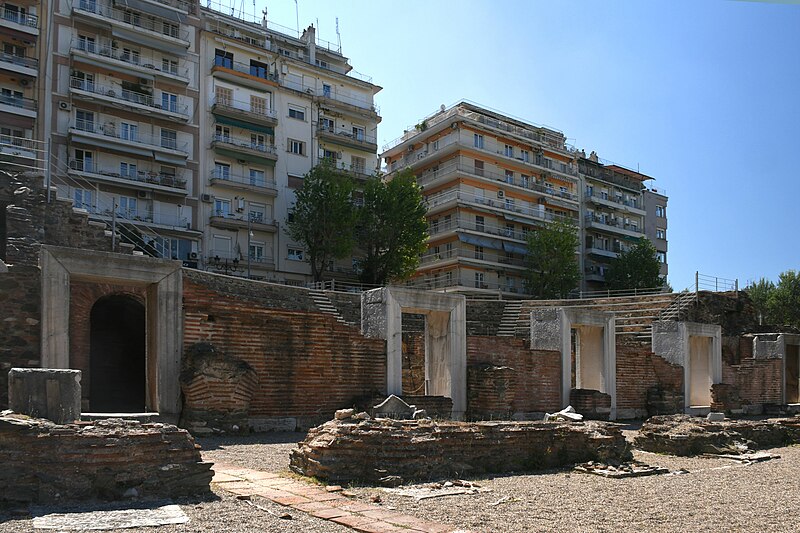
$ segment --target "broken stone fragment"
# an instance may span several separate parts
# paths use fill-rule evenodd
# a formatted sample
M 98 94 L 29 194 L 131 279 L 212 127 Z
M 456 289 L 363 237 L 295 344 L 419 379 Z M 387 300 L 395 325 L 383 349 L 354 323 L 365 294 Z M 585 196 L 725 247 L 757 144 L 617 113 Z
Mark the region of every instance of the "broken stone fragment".
M 354 415 L 353 414 L 353 418 L 360 420 L 370 420 L 371 418 L 368 413 L 364 412 L 360 412 Z
M 709 412 L 706 418 L 709 421 L 715 422 L 719 422 L 724 421 L 725 417 L 725 414 L 721 412 Z
M 342 409 L 336 411 L 334 417 L 337 420 L 343 420 L 351 418 L 355 415 L 355 409 Z

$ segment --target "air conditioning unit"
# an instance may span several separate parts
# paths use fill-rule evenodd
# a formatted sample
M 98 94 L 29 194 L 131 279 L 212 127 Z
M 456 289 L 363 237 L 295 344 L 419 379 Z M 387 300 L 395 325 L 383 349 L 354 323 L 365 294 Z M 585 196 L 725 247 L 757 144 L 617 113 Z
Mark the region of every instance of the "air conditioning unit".
M 200 198 L 201 202 L 207 203 L 211 203 L 212 201 L 212 195 L 210 194 L 204 193 L 206 194 L 202 194 Z
M 31 84 L 30 80 L 26 78 L 23 78 L 19 80 L 19 85 L 22 87 L 27 87 Z
M 150 199 L 152 194 L 150 191 L 137 191 L 137 198 L 142 199 Z
M 139 84 L 143 86 L 148 86 L 146 87 L 152 86 L 153 80 L 152 80 L 148 78 L 140 78 L 139 80 Z
M 245 208 L 245 199 L 243 198 L 236 198 L 236 210 L 239 212 L 243 212 Z
M 188 259 L 192 261 L 197 261 L 199 258 L 199 254 L 196 252 L 190 252 L 188 255 Z
M 503 190 L 498 190 L 497 193 L 497 198 L 504 198 L 505 194 Z
M 69 102 L 64 101 L 60 101 L 58 105 L 61 110 L 69 111 L 71 107 Z

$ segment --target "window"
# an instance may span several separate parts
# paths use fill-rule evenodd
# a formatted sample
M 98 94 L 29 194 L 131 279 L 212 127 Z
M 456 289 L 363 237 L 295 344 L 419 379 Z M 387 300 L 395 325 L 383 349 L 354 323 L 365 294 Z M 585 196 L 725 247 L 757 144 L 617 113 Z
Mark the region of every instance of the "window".
M 137 165 L 134 163 L 120 162 L 120 172 L 121 176 L 130 178 L 134 178 L 134 179 L 138 177 Z
M 508 184 L 513 184 L 514 182 L 514 172 L 510 170 L 505 170 L 505 182 Z
M 291 139 L 288 139 L 288 152 L 299 155 L 306 155 L 305 142 Z
M 132 219 L 138 216 L 138 203 L 137 198 L 124 196 L 120 196 L 118 200 L 118 215 L 124 218 L 128 219 Z
M 215 216 L 226 217 L 230 216 L 231 212 L 231 201 L 226 199 L 215 198 L 214 205 Z
M 84 209 L 88 211 L 92 211 L 93 204 L 92 200 L 93 194 L 91 190 L 81 189 L 73 189 L 73 203 L 74 207 Z
M 476 216 L 475 219 L 475 227 L 476 231 L 480 231 L 481 232 L 485 231 L 485 218 L 482 216 Z
M 96 53 L 96 41 L 95 37 L 91 37 L 82 35 L 79 35 L 78 40 L 78 49 L 91 53 Z
M 353 171 L 358 173 L 365 174 L 366 172 L 366 158 L 354 156 L 351 156 L 351 167 Z
M 215 86 L 215 103 L 222 106 L 231 106 L 233 99 L 233 90 L 229 88 L 225 87 Z
M 167 58 L 162 58 L 162 71 L 168 73 L 178 75 L 178 61 Z
M 365 139 L 365 130 L 363 127 L 359 126 L 353 126 L 352 129 L 353 138 L 357 140 L 358 141 L 362 141 L 362 143 Z
M 170 186 L 181 186 L 181 184 L 177 182 L 177 171 L 175 167 L 164 166 L 162 165 L 159 173 L 162 179 L 162 184 Z
M 661 251 L 657 251 L 657 256 L 659 263 L 665 264 L 666 262 L 666 253 Z
M 212 245 L 211 256 L 217 256 L 223 258 L 230 258 L 231 252 L 232 239 L 226 236 L 214 235 L 212 238 Z
M 13 145 L 22 145 L 24 136 L 24 130 L 14 128 L 6 127 L 0 127 L 0 144 Z
M 267 141 L 265 134 L 261 134 L 251 133 L 251 148 L 261 151 L 266 151 Z
M 161 104 L 162 108 L 171 112 L 178 112 L 177 95 L 165 92 L 162 91 L 162 99 Z
M 141 26 L 141 15 L 137 12 L 127 10 L 123 12 L 123 20 L 125 23 L 137 26 Z
M 665 206 L 657 205 L 656 206 L 656 217 L 661 218 L 665 218 L 666 216 Z
M 513 238 L 515 233 L 515 225 L 513 224 L 506 224 L 505 231 L 505 235 L 508 237 Z
M 434 234 L 438 233 L 439 221 L 438 217 L 430 221 L 430 223 L 431 233 Z
M 266 98 L 261 97 L 253 95 L 251 95 L 250 100 L 250 108 L 252 113 L 260 115 L 266 115 L 268 110 Z
M 505 144 L 504 149 L 504 155 L 507 157 L 513 157 L 514 155 L 514 150 L 513 146 Z
M 259 204 L 251 203 L 248 207 L 248 216 L 251 221 L 257 223 L 265 223 L 266 219 L 266 208 L 263 204 Z
M 522 187 L 529 188 L 530 178 L 528 175 L 522 174 L 521 175 L 520 183 Z
M 338 152 L 325 149 L 323 149 L 323 160 L 325 160 L 334 165 L 337 157 L 337 153 Z
M 134 142 L 138 141 L 138 124 L 133 124 L 122 122 L 121 125 L 120 138 L 124 140 L 129 140 Z
M 475 160 L 474 163 L 474 173 L 479 176 L 483 176 L 484 174 L 484 162 L 479 160 Z
M 94 172 L 93 157 L 93 153 L 89 151 L 81 150 L 76 149 L 74 153 L 75 157 L 72 166 L 75 170 L 79 171 L 90 172 Z
M 162 34 L 172 37 L 177 38 L 179 37 L 179 25 L 166 22 L 162 22 Z
M 438 151 L 439 149 L 439 140 L 435 140 L 432 144 L 432 150 L 434 151 Z
M 249 260 L 256 262 L 260 262 L 264 261 L 265 257 L 265 252 L 264 254 L 265 247 L 263 243 L 257 242 L 251 242 L 249 246 Z
M 335 132 L 335 121 L 330 118 L 322 117 L 320 120 L 320 126 L 322 130 L 330 132 Z
M 287 248 L 287 259 L 295 261 L 303 261 L 303 250 L 296 248 Z
M 129 62 L 137 65 L 140 64 L 140 54 L 139 50 L 128 48 L 123 48 L 122 56 L 119 58 L 123 61 Z
M 257 170 L 251 167 L 250 172 L 250 185 L 254 185 L 256 187 L 264 187 L 267 182 L 263 170 Z
M 165 148 L 173 149 L 177 149 L 177 132 L 173 130 L 169 130 L 162 127 L 160 133 L 161 142 L 161 146 Z
M 215 164 L 214 173 L 213 177 L 217 179 L 228 180 L 230 179 L 230 168 L 231 168 L 229 164 L 216 162 Z
M 295 119 L 305 121 L 305 108 L 294 107 L 290 105 L 288 112 L 288 116 Z
M 473 137 L 474 143 L 474 147 L 482 149 L 483 147 L 484 149 L 484 139 L 483 135 L 478 134 L 474 134 L 474 139 Z
M 474 256 L 476 260 L 477 259 L 483 260 L 484 258 L 484 247 L 482 246 L 475 246 Z
M 323 97 L 330 98 L 331 96 L 331 85 L 323 83 Z
M 71 86 L 75 88 L 87 91 L 94 91 L 94 74 L 89 74 L 82 72 L 78 71 L 73 73 L 73 76 L 71 82 Z
M 484 283 L 484 273 L 482 272 L 475 272 L 474 275 L 474 280 L 475 288 L 487 288 L 485 284 Z
M 656 238 L 659 239 L 666 239 L 666 230 L 661 228 L 657 228 L 656 231 Z
M 249 72 L 252 76 L 264 79 L 268 79 L 269 70 L 268 65 L 254 60 L 250 60 L 250 67 Z
M 530 162 L 530 154 L 528 150 L 521 150 L 521 157 L 522 161 L 527 162 L 525 163 Z
M 512 198 L 506 198 L 505 201 L 505 209 L 510 211 L 514 211 L 515 207 L 515 200 Z
M 225 126 L 216 125 L 215 130 L 215 140 L 227 143 L 231 143 L 231 131 L 229 127 Z
M 225 68 L 232 69 L 233 67 L 233 53 L 218 49 L 215 49 L 215 53 L 214 66 L 220 66 Z

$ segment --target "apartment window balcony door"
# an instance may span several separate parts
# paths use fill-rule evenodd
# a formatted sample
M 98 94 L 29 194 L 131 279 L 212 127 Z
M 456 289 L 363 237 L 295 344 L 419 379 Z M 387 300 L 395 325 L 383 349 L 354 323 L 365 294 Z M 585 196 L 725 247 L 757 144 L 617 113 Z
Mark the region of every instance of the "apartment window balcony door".
M 225 180 L 230 180 L 230 169 L 231 169 L 230 165 L 222 163 L 215 163 L 214 176 L 215 178 Z
M 260 187 L 264 187 L 266 183 L 265 179 L 265 175 L 264 171 L 255 169 L 250 169 L 249 176 L 250 184 L 254 186 Z

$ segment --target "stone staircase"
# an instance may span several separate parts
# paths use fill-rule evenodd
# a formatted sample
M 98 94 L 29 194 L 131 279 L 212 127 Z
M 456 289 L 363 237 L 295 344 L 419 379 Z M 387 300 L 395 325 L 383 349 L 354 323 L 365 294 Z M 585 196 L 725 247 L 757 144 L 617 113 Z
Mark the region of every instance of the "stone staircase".
M 673 321 L 680 320 L 684 311 L 696 300 L 697 296 L 696 292 L 685 291 L 687 292 L 678 293 L 678 297 L 674 300 L 672 304 L 662 311 L 658 318 L 659 321 Z
M 510 301 L 505 304 L 498 330 L 497 336 L 506 337 L 512 337 L 516 335 L 517 326 L 520 319 L 520 313 L 523 303 L 522 301 Z
M 323 313 L 333 316 L 339 323 L 347 325 L 354 325 L 347 322 L 335 306 L 327 296 L 323 290 L 315 289 L 308 289 L 310 295 L 317 308 Z

